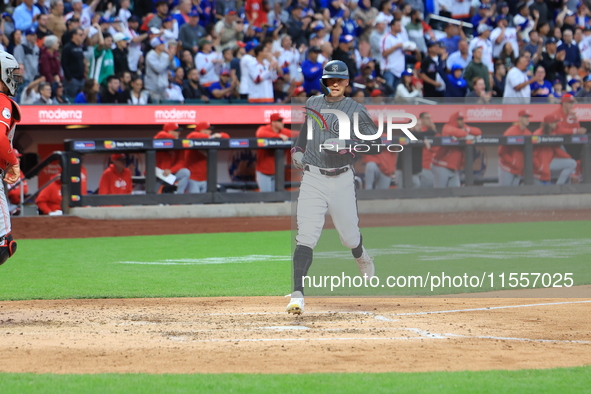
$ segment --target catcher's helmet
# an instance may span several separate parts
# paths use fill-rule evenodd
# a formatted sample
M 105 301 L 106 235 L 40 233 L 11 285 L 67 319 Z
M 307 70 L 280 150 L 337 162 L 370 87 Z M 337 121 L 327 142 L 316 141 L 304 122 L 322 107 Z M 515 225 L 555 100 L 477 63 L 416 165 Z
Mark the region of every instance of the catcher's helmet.
M 324 80 L 330 78 L 349 79 L 349 71 L 347 65 L 343 62 L 339 60 L 332 60 L 326 64 L 323 70 L 323 74 L 320 83 L 322 87 L 324 95 L 330 94 L 330 89 L 325 85 Z
M 16 60 L 14 56 L 4 51 L 0 51 L 0 79 L 2 80 L 9 90 L 8 95 L 15 96 L 17 92 L 19 86 L 23 81 L 23 77 L 20 73 L 19 63 Z

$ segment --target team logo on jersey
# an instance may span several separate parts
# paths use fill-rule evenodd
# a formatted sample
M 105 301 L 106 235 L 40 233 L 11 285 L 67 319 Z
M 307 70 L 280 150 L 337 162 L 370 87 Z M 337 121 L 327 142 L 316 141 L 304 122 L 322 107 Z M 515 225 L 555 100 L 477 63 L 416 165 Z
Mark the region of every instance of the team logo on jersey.
M 8 108 L 4 108 L 2 112 L 2 114 L 5 119 L 9 119 L 11 118 L 11 114 L 9 109 Z

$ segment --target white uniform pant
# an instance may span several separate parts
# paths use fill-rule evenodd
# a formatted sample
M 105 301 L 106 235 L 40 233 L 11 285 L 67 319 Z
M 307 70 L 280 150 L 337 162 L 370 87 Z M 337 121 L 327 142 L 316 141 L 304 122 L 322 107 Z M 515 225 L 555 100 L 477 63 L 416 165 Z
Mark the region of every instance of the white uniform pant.
M 434 186 L 434 175 L 431 169 L 422 169 L 421 173 L 419 174 L 420 182 L 420 187 L 423 188 L 433 188 Z
M 444 167 L 440 167 L 432 164 L 432 169 L 434 176 L 434 187 L 438 188 L 453 187 L 460 187 L 461 185 L 459 171 L 452 170 Z
M 274 192 L 275 190 L 275 175 L 267 175 L 257 171 L 256 174 L 256 178 L 260 192 Z
M 518 175 L 506 171 L 499 167 L 498 170 L 499 186 L 517 186 L 520 184 L 522 177 Z
M 565 184 L 570 181 L 570 176 L 576 169 L 577 164 L 574 159 L 561 158 L 557 158 L 552 160 L 550 164 L 550 168 L 551 174 L 558 177 L 556 184 L 558 185 Z M 534 184 L 539 185 L 545 184 L 545 183 L 534 178 Z
M 380 189 L 389 189 L 391 182 L 391 177 L 384 174 L 380 170 L 378 165 L 374 162 L 367 162 L 365 170 L 365 175 L 364 179 L 365 183 L 365 190 Z
M 191 194 L 201 193 L 205 193 L 207 190 L 207 181 L 201 181 L 189 180 L 188 186 L 187 188 L 187 192 Z
M 395 180 L 396 186 L 400 188 L 403 187 L 403 171 L 401 170 L 396 170 L 395 175 Z M 411 180 L 412 178 L 411 188 L 413 189 L 421 187 L 420 174 L 416 174 L 412 176 Z
M 325 215 L 328 211 L 331 216 L 336 229 L 339 234 L 341 242 L 346 248 L 353 249 L 360 245 L 361 237 L 359 225 L 354 177 L 354 172 L 350 170 L 337 176 L 327 176 L 308 171 L 304 171 L 297 202 L 297 219 L 298 233 L 296 237 L 296 243 L 314 249 L 320 237 L 325 221 Z
M 0 184 L 0 236 L 4 236 L 11 233 L 11 220 L 9 208 L 6 195 L 4 191 L 4 185 L 1 181 Z M 1 171 L 0 174 L 4 175 Z

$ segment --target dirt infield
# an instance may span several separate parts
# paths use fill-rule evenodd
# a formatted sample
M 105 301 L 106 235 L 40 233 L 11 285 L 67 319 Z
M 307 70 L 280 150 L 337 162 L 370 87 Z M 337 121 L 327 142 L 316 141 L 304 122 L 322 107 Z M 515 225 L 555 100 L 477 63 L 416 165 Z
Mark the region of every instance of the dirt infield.
M 16 239 L 69 238 L 178 234 L 290 230 L 292 225 L 291 217 L 272 217 L 193 219 L 145 220 L 89 220 L 76 217 L 37 217 L 13 218 L 13 233 Z M 376 215 L 360 215 L 360 227 L 436 225 L 525 222 L 550 221 L 591 220 L 591 209 L 587 210 L 487 212 L 439 213 Z M 328 216 L 325 228 L 333 228 L 331 220 Z
M 77 300 L 0 302 L 0 372 L 66 373 L 136 372 L 157 373 L 273 373 L 426 371 L 543 368 L 591 365 L 591 332 L 589 328 L 589 310 L 591 300 L 570 298 L 496 298 L 504 295 L 491 293 L 489 298 L 307 298 L 306 313 L 300 317 L 289 316 L 284 311 L 287 299 L 279 297 Z M 14 219 L 13 232 L 16 239 L 93 237 L 192 233 L 290 230 L 290 218 L 261 218 L 101 221 L 84 220 L 72 217 L 36 217 Z M 565 220 L 591 220 L 591 210 L 392 215 L 364 215 L 360 226 L 397 226 Z M 524 292 L 518 296 L 533 297 L 538 295 Z
M 473 370 L 566 367 L 591 364 L 591 336 L 588 313 L 591 301 L 570 299 L 391 299 L 309 298 L 306 313 L 300 317 L 288 316 L 283 310 L 286 300 L 280 297 L 243 297 L 237 298 L 25 301 L 0 303 L 0 370 L 8 372 L 63 373 L 137 372 L 156 373 L 279 373 Z

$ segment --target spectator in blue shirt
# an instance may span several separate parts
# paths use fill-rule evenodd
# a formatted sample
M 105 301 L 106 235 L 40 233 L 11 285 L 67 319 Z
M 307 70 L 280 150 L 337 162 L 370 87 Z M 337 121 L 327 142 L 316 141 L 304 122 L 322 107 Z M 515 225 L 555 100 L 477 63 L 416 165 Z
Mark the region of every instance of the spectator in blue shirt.
M 535 71 L 534 77 L 535 81 L 531 85 L 531 97 L 548 97 L 553 94 L 553 89 L 552 85 L 549 81 L 545 80 L 546 74 L 544 67 L 538 66 Z
M 301 67 L 304 78 L 303 86 L 309 96 L 313 90 L 321 91 L 320 80 L 322 76 L 323 70 L 322 64 L 318 60 L 318 56 L 321 51 L 320 47 L 311 47 L 308 53 L 308 59 L 303 62 Z
M 463 29 L 456 24 L 449 23 L 445 26 L 444 30 L 447 36 L 439 40 L 444 46 L 448 54 L 454 53 L 454 52 L 458 51 L 458 45 L 461 39 L 466 39 L 464 32 L 463 34 Z
M 351 35 L 355 37 L 359 37 L 363 32 L 363 30 L 358 24 L 355 20 L 350 17 L 350 8 L 345 8 L 343 16 L 343 22 L 341 26 L 343 30 L 342 31 L 341 35 Z
M 558 47 L 557 52 L 563 51 L 564 50 L 566 54 L 565 57 L 564 62 L 564 66 L 575 65 L 577 68 L 581 66 L 581 57 L 580 50 L 577 44 L 573 40 L 573 32 L 569 29 L 563 30 L 562 39 L 562 44 Z
M 482 22 L 480 21 L 487 20 L 481 23 L 487 23 L 489 16 L 491 5 L 486 3 L 481 3 L 479 7 L 479 9 L 478 13 L 473 16 L 471 20 L 472 26 L 473 24 L 474 29 L 477 29 L 477 26 Z
M 24 0 L 20 5 L 15 8 L 13 15 L 14 22 L 15 24 L 15 28 L 19 30 L 24 31 L 34 27 L 34 19 L 36 15 L 41 14 L 38 8 L 34 6 L 34 0 Z
M 78 104 L 97 103 L 101 103 L 100 97 L 98 93 L 100 91 L 100 87 L 99 83 L 95 80 L 91 79 L 86 79 L 82 90 L 75 98 L 74 103 Z
M 208 91 L 210 99 L 229 99 L 232 95 L 236 88 L 236 84 L 231 81 L 231 74 L 230 70 L 225 69 L 221 72 L 219 81 L 212 84 L 208 87 Z
M 463 77 L 463 70 L 462 66 L 458 64 L 454 64 L 451 69 L 451 74 L 442 73 L 446 76 L 446 97 L 466 97 L 468 86 L 467 81 Z

